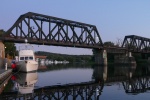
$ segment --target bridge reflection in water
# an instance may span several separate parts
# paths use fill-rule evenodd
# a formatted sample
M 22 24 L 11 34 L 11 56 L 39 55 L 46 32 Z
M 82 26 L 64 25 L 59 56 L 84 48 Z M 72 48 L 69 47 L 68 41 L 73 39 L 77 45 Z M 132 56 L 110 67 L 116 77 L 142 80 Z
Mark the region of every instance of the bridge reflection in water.
M 3 92 L 0 96 L 0 100 L 13 100 L 19 99 L 19 100 L 23 99 L 46 100 L 91 100 L 89 99 L 95 100 L 99 100 L 99 99 L 102 94 L 103 90 L 107 84 L 115 83 L 117 82 L 121 82 L 123 87 L 124 87 L 125 93 L 130 93 L 132 94 L 146 92 L 150 87 L 150 78 L 148 72 L 148 67 L 145 67 L 144 71 L 147 71 L 147 74 L 140 74 L 143 72 L 138 73 L 139 69 L 141 71 L 139 68 L 137 71 L 136 66 L 116 66 L 108 69 L 108 67 L 106 66 L 96 66 L 92 68 L 94 68 L 93 75 L 92 74 L 93 81 L 86 82 L 74 84 L 70 84 L 58 85 L 41 87 L 39 88 L 34 86 L 34 84 L 38 81 L 38 77 L 37 73 L 21 73 L 15 74 L 16 79 L 15 82 L 18 85 L 15 85 L 15 89 L 17 89 L 17 91 L 9 92 Z M 110 72 L 111 70 L 111 74 Z
M 3 92 L 0 99 L 5 99 L 10 100 L 15 99 L 24 99 L 24 100 L 28 99 L 49 100 L 53 100 L 51 99 L 58 100 L 63 100 L 74 99 L 72 100 L 80 99 L 84 100 L 85 99 L 99 98 L 99 97 L 101 94 L 104 84 L 103 82 L 97 83 L 94 82 L 94 81 L 75 84 L 68 84 L 62 85 L 48 86 L 40 88 L 34 89 L 33 87 L 34 85 L 37 81 L 37 73 L 19 73 L 15 75 L 16 79 L 17 88 L 15 84 L 15 88 L 19 91 L 13 92 Z

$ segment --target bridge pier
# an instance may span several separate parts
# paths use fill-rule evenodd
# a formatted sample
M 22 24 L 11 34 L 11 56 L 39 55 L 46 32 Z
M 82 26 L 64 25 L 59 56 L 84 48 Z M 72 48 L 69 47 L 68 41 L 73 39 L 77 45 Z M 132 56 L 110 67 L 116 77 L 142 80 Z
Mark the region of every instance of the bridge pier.
M 128 57 L 132 57 L 132 52 L 128 52 L 127 55 Z
M 106 50 L 96 49 L 95 50 L 95 63 L 98 65 L 107 65 L 107 51 Z
M 114 62 L 115 64 L 119 64 L 132 65 L 136 65 L 136 63 L 135 59 L 132 55 L 132 52 L 128 52 L 124 55 L 115 56 Z
M 148 62 L 150 65 L 150 57 L 148 57 Z

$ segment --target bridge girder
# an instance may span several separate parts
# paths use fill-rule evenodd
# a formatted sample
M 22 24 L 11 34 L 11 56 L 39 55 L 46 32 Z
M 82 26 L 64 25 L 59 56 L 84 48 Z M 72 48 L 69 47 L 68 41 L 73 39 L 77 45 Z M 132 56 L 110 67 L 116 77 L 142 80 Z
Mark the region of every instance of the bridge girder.
M 31 12 L 28 12 L 28 13 L 21 15 L 14 24 L 1 38 L 1 40 L 8 42 L 23 43 L 25 39 L 28 39 L 28 42 L 32 44 L 43 44 L 47 45 L 64 46 L 72 47 L 91 48 L 101 48 L 103 47 L 103 43 L 100 36 L 98 31 L 95 25 L 92 25 L 74 21 L 69 20 L 55 17 L 49 16 Z

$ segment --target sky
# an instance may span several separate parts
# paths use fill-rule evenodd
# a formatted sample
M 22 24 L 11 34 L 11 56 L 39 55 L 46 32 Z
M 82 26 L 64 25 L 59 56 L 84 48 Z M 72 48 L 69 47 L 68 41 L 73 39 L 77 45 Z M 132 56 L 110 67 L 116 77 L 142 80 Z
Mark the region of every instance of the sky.
M 127 35 L 136 35 L 149 38 L 150 36 L 150 0 L 3 0 L 1 1 L 0 10 L 0 29 L 4 29 L 6 31 L 13 25 L 19 16 L 28 12 L 33 12 L 57 17 L 71 20 L 85 23 L 89 24 L 96 25 L 97 28 L 100 34 L 101 38 L 103 42 L 110 41 L 116 43 L 119 39 L 123 41 L 124 37 Z M 92 54 L 92 50 L 90 49 L 76 48 L 51 46 L 39 45 L 40 46 L 35 45 L 34 47 L 35 51 L 46 51 L 55 53 L 68 54 L 78 55 L 82 54 L 84 55 L 88 54 Z

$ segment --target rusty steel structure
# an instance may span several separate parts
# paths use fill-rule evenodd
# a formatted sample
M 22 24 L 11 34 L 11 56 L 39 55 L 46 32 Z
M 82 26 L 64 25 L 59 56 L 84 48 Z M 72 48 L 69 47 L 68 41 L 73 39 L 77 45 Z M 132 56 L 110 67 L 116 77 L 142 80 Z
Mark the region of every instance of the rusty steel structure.
M 132 52 L 139 52 L 146 53 L 150 53 L 150 39 L 149 38 L 145 38 L 140 36 L 132 35 L 128 35 L 130 36 L 125 36 L 124 40 L 122 44 L 122 48 L 126 48 L 128 50 Z
M 47 45 L 62 46 L 72 47 L 89 48 L 101 48 L 103 47 L 103 43 L 100 36 L 98 31 L 95 25 L 92 25 L 74 21 L 69 20 L 40 14 L 31 12 L 28 12 L 28 13 L 21 15 L 10 29 L 1 37 L 0 36 L 0 40 L 8 42 L 23 43 L 26 38 L 30 44 L 42 44 Z

